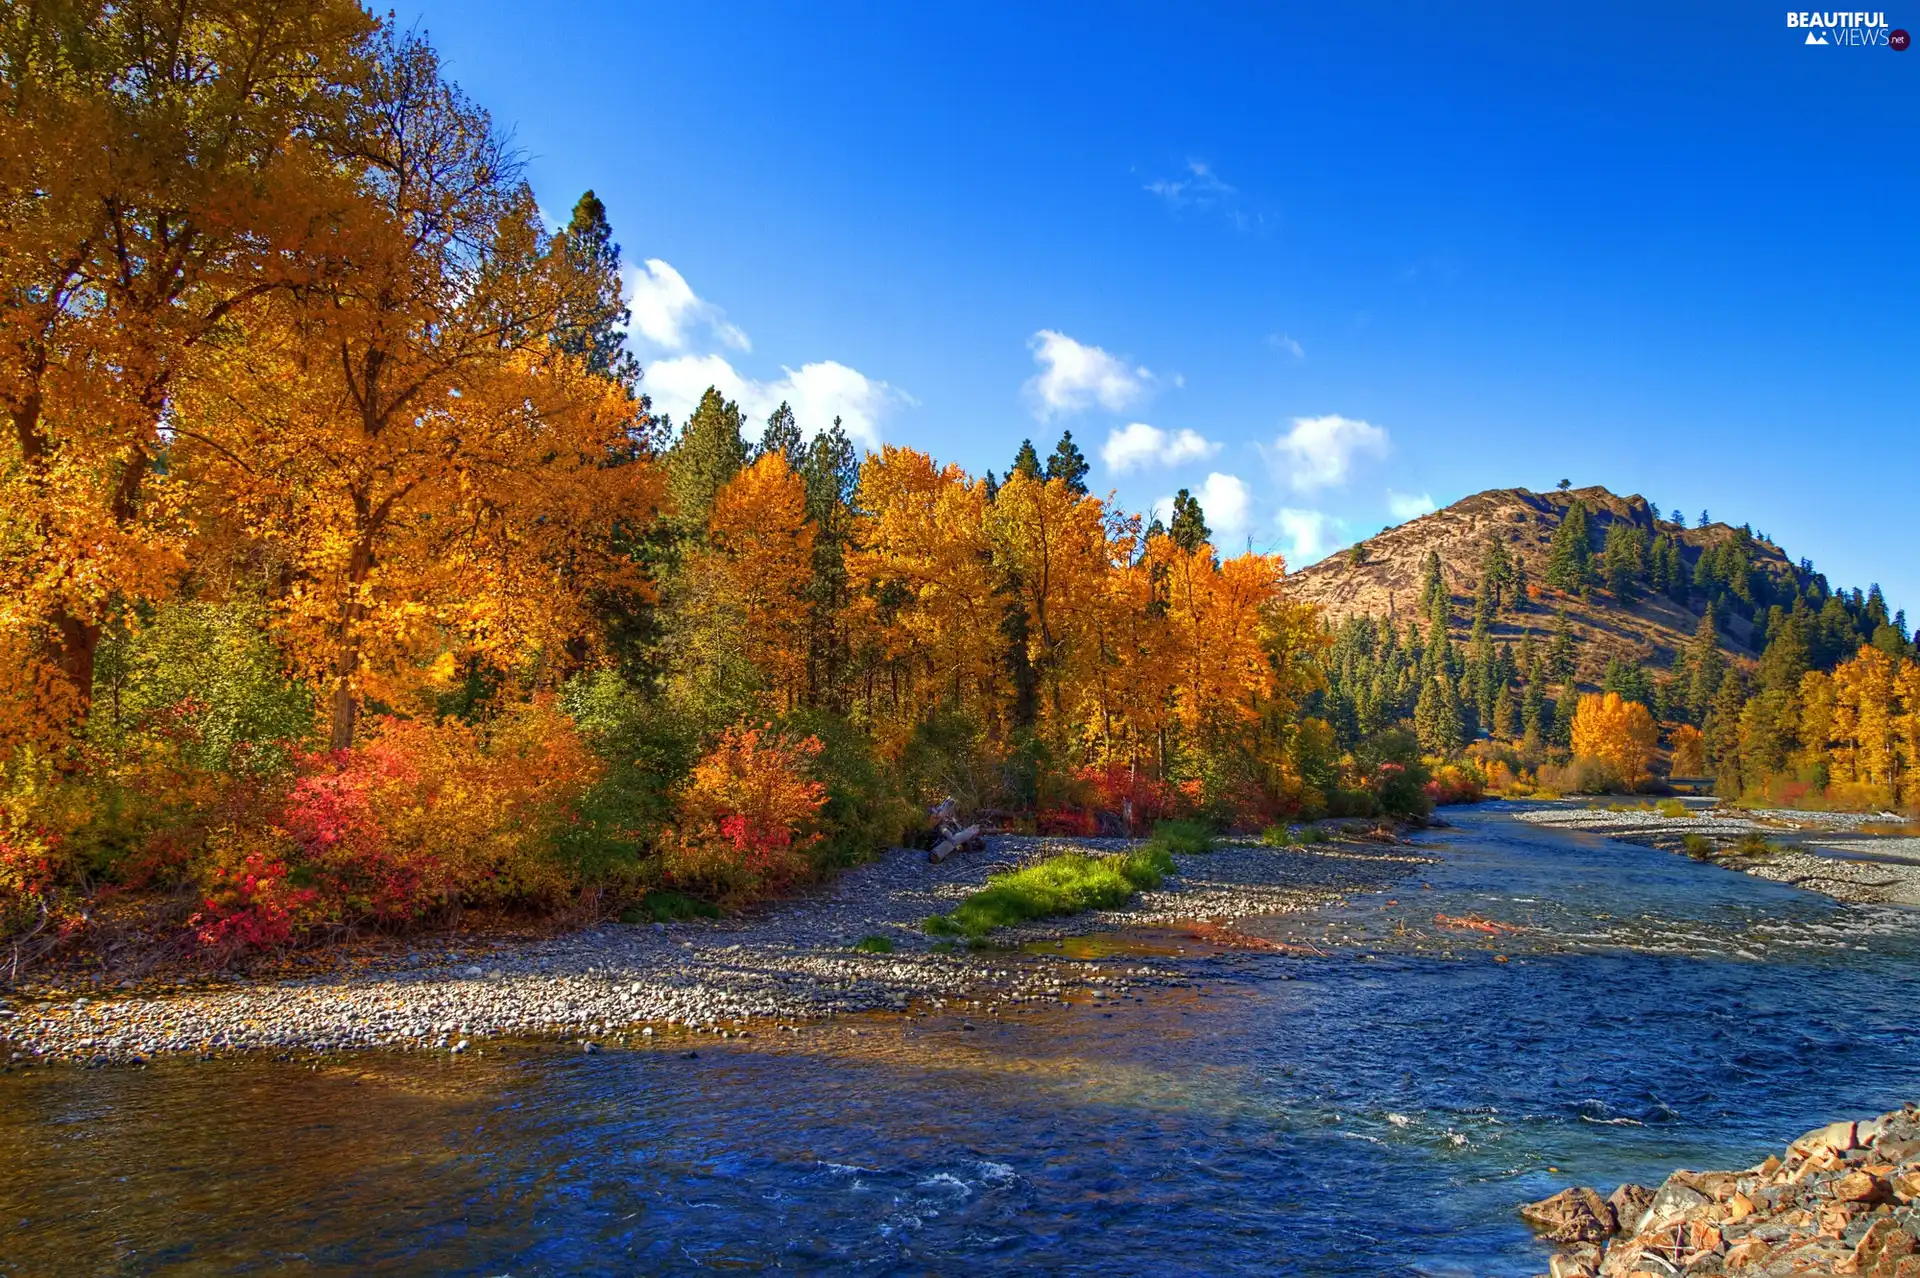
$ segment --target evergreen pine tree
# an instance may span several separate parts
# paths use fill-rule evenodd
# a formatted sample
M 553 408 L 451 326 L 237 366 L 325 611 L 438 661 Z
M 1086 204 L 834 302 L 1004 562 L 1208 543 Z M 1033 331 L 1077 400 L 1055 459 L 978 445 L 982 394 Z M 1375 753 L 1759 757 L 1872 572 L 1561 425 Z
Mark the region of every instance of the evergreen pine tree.
M 1450 623 L 1451 597 L 1446 587 L 1440 558 L 1436 550 L 1430 549 L 1426 560 L 1422 599 L 1422 609 L 1427 621 L 1430 633 L 1444 635 Z
M 1544 671 L 1537 660 L 1528 669 L 1521 705 L 1521 731 L 1523 736 L 1543 741 L 1548 727 Z
M 1491 735 L 1500 740 L 1511 741 L 1521 737 L 1520 711 L 1511 686 L 1502 684 L 1495 702 L 1490 724 Z
M 1460 748 L 1464 736 L 1459 705 L 1443 652 L 1444 639 L 1428 648 L 1433 657 L 1421 669 L 1421 687 L 1415 709 L 1415 730 L 1422 750 L 1431 755 L 1448 756 Z
M 1032 479 L 1044 478 L 1038 456 L 1030 439 L 1024 439 L 1017 453 L 1009 474 L 1020 474 Z
M 1694 643 L 1690 646 L 1687 661 L 1690 678 L 1687 703 L 1688 713 L 1694 722 L 1702 723 L 1723 679 L 1727 666 L 1718 648 L 1717 614 L 1715 605 L 1709 601 L 1698 626 Z
M 1549 678 L 1554 682 L 1563 682 L 1571 680 L 1577 672 L 1578 664 L 1570 618 L 1565 608 L 1557 610 L 1553 637 L 1548 648 L 1546 660 Z
M 1190 553 L 1211 539 L 1211 532 L 1205 522 L 1201 504 L 1183 487 L 1175 495 L 1168 536 L 1179 546 Z
M 1570 593 L 1577 593 L 1588 585 L 1591 550 L 1588 517 L 1584 503 L 1576 499 L 1569 506 L 1551 541 L 1545 577 L 1547 586 Z
M 1572 723 L 1577 710 L 1577 687 L 1570 682 L 1562 685 L 1554 702 L 1552 719 L 1547 735 L 1549 744 L 1563 750 L 1572 749 Z
M 1069 489 L 1081 496 L 1087 495 L 1088 489 L 1085 480 L 1090 470 L 1090 466 L 1072 438 L 1071 430 L 1065 430 L 1055 449 L 1048 459 L 1046 467 L 1046 476 L 1049 480 L 1056 479 L 1063 480 Z
M 621 299 L 620 248 L 613 240 L 604 205 L 590 189 L 578 199 L 564 234 L 564 254 L 579 286 L 561 302 L 555 324 L 555 345 L 565 352 L 582 357 L 589 371 L 614 381 L 633 394 L 640 378 L 640 366 L 625 346 L 625 329 L 631 315 Z
M 684 536 L 702 536 L 718 490 L 743 467 L 747 451 L 741 435 L 741 415 L 737 403 L 725 400 L 714 387 L 709 387 L 684 425 L 667 458 L 668 491 L 674 507 L 677 524 Z
M 756 451 L 756 457 L 778 453 L 783 456 L 792 470 L 799 471 L 804 464 L 805 450 L 803 438 L 790 405 L 784 400 L 769 416 Z

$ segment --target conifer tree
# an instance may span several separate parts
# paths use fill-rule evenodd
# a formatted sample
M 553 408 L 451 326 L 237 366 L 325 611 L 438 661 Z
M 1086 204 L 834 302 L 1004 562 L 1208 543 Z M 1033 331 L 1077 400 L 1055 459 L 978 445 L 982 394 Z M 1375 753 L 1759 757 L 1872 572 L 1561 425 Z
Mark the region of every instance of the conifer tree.
M 689 536 L 703 535 L 716 493 L 746 464 L 746 448 L 741 435 L 741 414 L 737 404 L 724 399 L 715 387 L 708 387 L 668 454 L 668 490 L 680 528 Z
M 1557 610 L 1553 637 L 1548 648 L 1546 660 L 1548 675 L 1552 682 L 1563 682 L 1572 680 L 1577 671 L 1578 664 L 1570 618 L 1565 608 Z
M 1702 723 L 1723 679 L 1727 666 L 1718 648 L 1717 614 L 1715 605 L 1709 601 L 1696 632 L 1696 638 L 1689 651 L 1687 661 L 1689 672 L 1688 712 L 1695 722 Z
M 1430 634 L 1444 635 L 1449 627 L 1451 618 L 1451 596 L 1445 584 L 1441 561 L 1436 549 L 1430 549 L 1425 564 L 1425 573 L 1422 596 L 1422 609 L 1427 621 Z
M 801 470 L 805 460 L 804 442 L 790 405 L 783 400 L 769 416 L 756 452 L 756 457 L 780 453 L 793 471 Z
M 1177 546 L 1190 553 L 1211 540 L 1211 531 L 1206 524 L 1202 507 L 1186 488 L 1181 488 L 1175 495 L 1168 534 Z
M 589 189 L 578 199 L 565 232 L 565 252 L 577 278 L 588 282 L 594 287 L 568 295 L 560 305 L 553 342 L 559 349 L 583 358 L 589 371 L 614 381 L 633 394 L 641 376 L 639 365 L 625 345 L 625 329 L 631 314 L 620 298 L 620 246 L 614 242 L 603 202 Z
M 1584 503 L 1576 499 L 1569 506 L 1551 541 L 1545 577 L 1547 586 L 1571 593 L 1579 592 L 1589 584 L 1591 550 L 1588 517 Z
M 1422 666 L 1420 691 L 1415 710 L 1415 729 L 1422 751 L 1444 757 L 1458 750 L 1465 739 L 1459 703 L 1449 672 L 1445 652 L 1444 633 L 1439 641 L 1429 646 L 1429 658 Z
M 1023 439 L 1009 474 L 1017 473 L 1035 479 L 1042 478 L 1041 463 L 1030 439 Z
M 1089 493 L 1085 480 L 1090 470 L 1089 464 L 1073 440 L 1070 430 L 1065 430 L 1046 464 L 1046 478 L 1063 480 L 1069 489 L 1077 495 L 1084 496 Z
M 1520 711 L 1511 686 L 1503 684 L 1500 688 L 1489 724 L 1491 735 L 1500 740 L 1511 741 L 1521 737 Z

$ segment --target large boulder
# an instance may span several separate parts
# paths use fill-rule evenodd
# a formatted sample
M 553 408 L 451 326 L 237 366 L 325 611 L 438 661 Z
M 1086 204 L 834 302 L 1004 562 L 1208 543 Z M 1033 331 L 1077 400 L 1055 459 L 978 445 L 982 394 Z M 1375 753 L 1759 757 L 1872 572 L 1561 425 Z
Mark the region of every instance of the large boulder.
M 1654 1192 L 1641 1185 L 1629 1183 L 1620 1185 L 1608 1198 L 1607 1202 L 1614 1212 L 1618 1232 L 1628 1234 L 1636 1232 L 1654 1197 Z
M 1591 1188 L 1579 1187 L 1562 1191 L 1543 1200 L 1520 1207 L 1521 1216 L 1542 1236 L 1557 1243 L 1601 1242 L 1616 1233 L 1616 1220 L 1612 1207 Z

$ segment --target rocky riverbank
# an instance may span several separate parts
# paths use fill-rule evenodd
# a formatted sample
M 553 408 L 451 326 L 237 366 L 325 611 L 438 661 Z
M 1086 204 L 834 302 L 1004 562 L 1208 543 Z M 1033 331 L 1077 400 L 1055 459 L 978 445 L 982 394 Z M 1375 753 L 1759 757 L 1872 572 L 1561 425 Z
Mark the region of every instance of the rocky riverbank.
M 1553 828 L 1579 830 L 1698 857 L 1735 870 L 1814 891 L 1851 904 L 1886 904 L 1920 907 L 1920 837 L 1876 835 L 1862 829 L 1877 818 L 1851 815 L 1694 807 L 1684 816 L 1669 816 L 1653 810 L 1556 804 L 1529 807 L 1514 813 L 1518 820 Z
M 995 934 L 995 949 L 972 951 L 928 938 L 920 925 L 984 884 L 988 875 L 1067 850 L 1114 851 L 1129 842 L 995 836 L 984 849 L 931 865 L 925 854 L 898 848 L 812 892 L 734 918 L 633 926 L 612 924 L 538 943 L 421 946 L 399 970 L 265 982 L 239 980 L 170 993 L 19 999 L 0 1010 L 0 1062 L 17 1066 L 43 1060 L 126 1062 L 168 1053 L 323 1052 L 375 1047 L 463 1051 L 496 1037 L 537 1036 L 579 1039 L 586 1048 L 671 1030 L 739 1034 L 774 1031 L 783 1023 L 848 1013 L 957 1006 L 984 1016 L 1009 1015 L 1073 999 L 1130 998 L 1138 987 L 1191 981 L 1190 965 L 1171 955 L 1080 961 L 1004 948 L 1082 933 L 1195 920 L 1225 923 L 1248 916 L 1307 910 L 1351 892 L 1387 885 L 1428 860 L 1399 841 L 1362 838 L 1355 828 L 1345 840 L 1288 849 L 1225 842 L 1211 852 L 1176 858 L 1177 872 L 1157 890 L 1141 893 L 1124 909 L 1052 919 Z M 892 944 L 891 953 L 866 953 L 853 947 L 874 936 Z
M 1563 1248 L 1550 1262 L 1550 1278 L 1648 1278 L 1671 1275 L 1857 1275 L 1861 1278 L 1920 1278 L 1920 1107 L 1910 1105 L 1872 1120 L 1837 1122 L 1802 1135 L 1778 1155 L 1744 1171 L 1675 1172 L 1656 1189 L 1624 1184 L 1604 1199 L 1592 1188 L 1574 1188 L 1521 1208 L 1522 1215 L 1545 1237 Z

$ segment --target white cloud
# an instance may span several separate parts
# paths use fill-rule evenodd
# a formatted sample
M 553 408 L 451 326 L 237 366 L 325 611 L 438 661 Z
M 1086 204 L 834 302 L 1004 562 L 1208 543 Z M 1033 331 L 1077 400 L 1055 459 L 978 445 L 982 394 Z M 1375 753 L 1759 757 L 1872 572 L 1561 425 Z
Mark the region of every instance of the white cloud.
M 1275 333 L 1270 335 L 1268 341 L 1274 348 L 1288 354 L 1295 360 L 1304 360 L 1305 352 L 1300 342 L 1288 335 Z
M 1220 444 L 1209 441 L 1189 428 L 1170 433 L 1145 423 L 1136 422 L 1111 431 L 1100 453 L 1108 468 L 1117 473 L 1149 466 L 1168 467 L 1209 458 L 1219 451 Z
M 1438 507 L 1428 493 L 1412 494 L 1401 494 L 1389 488 L 1387 495 L 1387 508 L 1396 522 L 1405 522 L 1433 511 Z
M 648 259 L 633 274 L 629 304 L 631 312 L 630 330 L 657 346 L 673 352 L 688 349 L 694 329 L 704 329 L 725 346 L 747 352 L 752 344 L 743 330 L 725 320 L 722 309 L 696 296 L 683 277 L 672 265 L 660 259 Z
M 1196 492 L 1190 494 L 1200 503 L 1205 521 L 1213 533 L 1216 547 L 1221 547 L 1223 538 L 1244 533 L 1248 527 L 1252 501 L 1251 489 L 1236 476 L 1215 472 L 1209 474 Z M 1157 519 L 1164 525 L 1171 523 L 1175 497 L 1167 494 L 1152 503 L 1146 512 L 1148 520 Z
M 1111 411 L 1119 412 L 1146 396 L 1154 377 L 1146 367 L 1129 367 L 1125 361 L 1096 346 L 1085 345 L 1058 331 L 1040 330 L 1028 343 L 1041 370 L 1024 385 L 1038 418 L 1045 420 L 1054 415 L 1081 411 L 1096 403 Z
M 1285 470 L 1281 477 L 1296 491 L 1305 492 L 1345 485 L 1358 459 L 1384 457 L 1389 447 L 1388 431 L 1369 423 L 1336 415 L 1294 419 L 1291 430 L 1277 438 L 1270 459 Z
M 1209 525 L 1214 532 L 1216 545 L 1220 544 L 1223 537 L 1244 532 L 1247 527 L 1251 504 L 1251 493 L 1247 485 L 1236 476 L 1215 472 L 1207 476 L 1197 495 Z
M 1205 161 L 1190 157 L 1185 164 L 1186 175 L 1176 179 L 1162 179 L 1146 184 L 1145 190 L 1159 197 L 1171 206 L 1177 208 L 1192 206 L 1208 207 L 1236 194 L 1236 189 L 1219 178 Z
M 748 433 L 754 433 L 781 401 L 789 403 L 802 430 L 809 435 L 829 427 L 837 414 L 849 436 L 871 448 L 879 445 L 881 420 L 897 407 L 915 403 L 909 395 L 833 360 L 803 364 L 799 369 L 783 368 L 781 378 L 765 382 L 741 375 L 722 355 L 682 355 L 648 365 L 643 383 L 656 410 L 672 414 L 676 422 L 684 423 L 709 385 L 740 405 Z
M 1306 509 L 1282 508 L 1276 514 L 1274 520 L 1286 542 L 1283 554 L 1290 568 L 1296 569 L 1309 566 L 1346 542 L 1343 521 L 1324 512 Z

